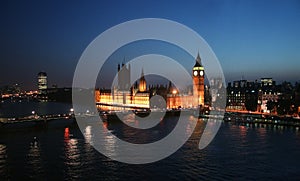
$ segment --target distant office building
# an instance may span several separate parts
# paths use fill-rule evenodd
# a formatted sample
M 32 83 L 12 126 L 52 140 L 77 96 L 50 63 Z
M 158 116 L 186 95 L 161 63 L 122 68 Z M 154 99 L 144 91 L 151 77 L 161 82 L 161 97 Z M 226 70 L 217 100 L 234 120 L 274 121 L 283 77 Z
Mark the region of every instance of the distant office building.
M 275 82 L 273 82 L 272 78 L 261 78 L 261 86 L 264 87 L 271 86 L 275 84 Z
M 269 112 L 275 113 L 277 112 L 276 107 L 275 105 L 277 104 L 279 95 L 281 95 L 281 94 L 277 88 L 276 83 L 276 82 L 271 79 L 273 78 L 261 78 L 261 86 L 258 93 L 258 106 L 257 111 L 264 113 L 271 113 Z M 272 102 L 273 104 L 270 103 Z
M 47 88 L 47 76 L 46 72 L 39 72 L 38 75 L 38 88 L 39 94 L 45 93 L 44 92 Z
M 38 75 L 38 99 L 42 101 L 48 100 L 47 99 L 47 76 L 46 72 L 39 72 Z
M 234 81 L 233 84 L 229 83 L 227 87 L 227 109 L 229 110 L 252 111 L 256 111 L 264 113 L 277 113 L 276 106 L 278 102 L 278 99 L 282 93 L 280 91 L 276 85 L 276 82 L 271 78 L 261 78 L 260 84 L 257 81 L 253 82 L 245 80 Z
M 0 87 L 0 94 L 7 94 L 16 95 L 21 93 L 21 89 L 19 84 L 15 84 L 11 85 L 7 85 L 2 87 Z
M 234 81 L 233 84 L 229 83 L 228 82 L 227 91 L 227 109 L 230 110 L 235 110 L 246 111 L 244 110 L 252 111 L 256 111 L 257 107 L 258 99 L 258 87 L 260 86 L 257 82 L 253 82 L 245 80 L 241 80 L 237 81 Z

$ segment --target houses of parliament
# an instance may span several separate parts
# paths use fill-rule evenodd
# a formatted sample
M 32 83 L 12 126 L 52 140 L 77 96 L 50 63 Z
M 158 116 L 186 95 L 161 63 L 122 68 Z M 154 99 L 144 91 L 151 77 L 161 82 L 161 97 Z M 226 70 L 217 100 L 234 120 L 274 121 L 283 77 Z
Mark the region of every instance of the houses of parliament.
M 132 66 L 123 64 L 118 64 L 118 84 L 112 90 L 98 89 L 95 90 L 95 100 L 98 108 L 102 110 L 114 110 L 138 108 L 144 108 L 146 109 L 153 108 L 153 105 L 151 105 L 151 97 L 158 95 L 162 96 L 165 100 L 166 105 L 167 109 L 188 108 L 197 108 L 200 106 L 204 106 L 204 77 L 205 75 L 204 68 L 201 63 L 201 59 L 199 53 L 196 58 L 195 64 L 192 70 L 193 84 L 192 90 L 185 93 L 181 93 L 174 87 L 173 87 L 171 81 L 167 87 L 147 87 L 147 82 L 145 78 L 143 70 L 141 70 L 141 75 L 139 81 L 134 83 L 131 87 L 130 81 L 131 67 Z

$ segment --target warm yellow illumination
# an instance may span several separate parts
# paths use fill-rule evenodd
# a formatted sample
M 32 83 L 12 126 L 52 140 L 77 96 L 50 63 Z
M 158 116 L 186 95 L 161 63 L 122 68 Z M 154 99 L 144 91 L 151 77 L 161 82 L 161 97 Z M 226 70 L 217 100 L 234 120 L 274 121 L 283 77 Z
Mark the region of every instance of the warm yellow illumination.
M 204 67 L 194 67 L 193 69 L 194 71 L 197 70 L 204 70 Z
M 150 108 L 150 94 L 151 92 L 147 90 L 147 84 L 145 79 L 143 69 L 141 75 L 138 86 L 133 86 L 129 91 L 125 91 L 125 89 L 119 88 L 117 87 L 112 90 L 95 90 L 95 100 L 97 104 L 97 108 L 104 110 L 127 110 L 139 108 Z M 204 106 L 204 67 L 201 66 L 199 62 L 201 61 L 199 54 L 197 58 L 198 63 L 193 68 L 192 75 L 193 73 L 193 90 L 190 90 L 188 94 L 181 93 L 175 88 L 168 92 L 166 99 L 167 107 L 169 109 L 176 108 L 197 108 L 201 105 Z M 118 78 L 122 77 L 119 74 Z M 130 69 L 129 74 L 130 76 Z M 155 93 L 152 94 L 155 95 Z

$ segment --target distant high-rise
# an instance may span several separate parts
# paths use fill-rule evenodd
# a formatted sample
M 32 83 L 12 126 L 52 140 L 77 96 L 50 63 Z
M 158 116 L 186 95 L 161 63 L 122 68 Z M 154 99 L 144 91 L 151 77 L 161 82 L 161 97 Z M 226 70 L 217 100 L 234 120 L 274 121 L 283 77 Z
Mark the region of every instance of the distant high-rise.
M 261 86 L 264 87 L 271 86 L 276 82 L 273 82 L 272 78 L 261 78 Z
M 47 88 L 47 76 L 46 72 L 39 72 L 38 75 L 38 90 L 39 94 L 44 94 Z

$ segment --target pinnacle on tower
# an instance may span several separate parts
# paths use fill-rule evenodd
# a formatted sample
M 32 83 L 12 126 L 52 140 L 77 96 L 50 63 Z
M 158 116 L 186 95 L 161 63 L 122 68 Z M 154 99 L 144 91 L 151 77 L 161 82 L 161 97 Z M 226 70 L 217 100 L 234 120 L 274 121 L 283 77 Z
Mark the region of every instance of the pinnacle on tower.
M 202 67 L 201 59 L 200 56 L 199 51 L 196 58 L 196 62 L 194 66 L 195 67 Z

